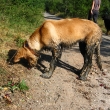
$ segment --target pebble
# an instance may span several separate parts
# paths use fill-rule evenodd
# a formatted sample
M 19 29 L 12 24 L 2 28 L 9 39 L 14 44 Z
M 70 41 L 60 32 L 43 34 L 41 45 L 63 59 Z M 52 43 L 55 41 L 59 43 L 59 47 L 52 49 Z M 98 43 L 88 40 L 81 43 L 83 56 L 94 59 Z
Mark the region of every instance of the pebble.
M 103 69 L 103 72 L 107 72 L 107 69 Z
M 103 108 L 99 107 L 99 110 L 105 110 Z

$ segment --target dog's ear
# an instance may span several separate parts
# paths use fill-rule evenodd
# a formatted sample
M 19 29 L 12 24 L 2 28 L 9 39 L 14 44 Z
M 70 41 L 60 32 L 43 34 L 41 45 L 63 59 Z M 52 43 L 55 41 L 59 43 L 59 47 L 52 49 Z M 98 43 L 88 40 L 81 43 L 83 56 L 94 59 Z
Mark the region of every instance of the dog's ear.
M 14 58 L 14 62 L 19 62 L 21 58 L 25 58 L 25 55 L 26 51 L 23 47 L 19 49 L 16 54 Z
M 27 47 L 28 49 L 29 47 L 27 40 L 23 43 L 23 46 L 22 47 L 26 50 L 28 51 Z
M 22 47 L 24 48 L 27 47 L 28 44 L 26 40 L 25 42 L 24 42 Z

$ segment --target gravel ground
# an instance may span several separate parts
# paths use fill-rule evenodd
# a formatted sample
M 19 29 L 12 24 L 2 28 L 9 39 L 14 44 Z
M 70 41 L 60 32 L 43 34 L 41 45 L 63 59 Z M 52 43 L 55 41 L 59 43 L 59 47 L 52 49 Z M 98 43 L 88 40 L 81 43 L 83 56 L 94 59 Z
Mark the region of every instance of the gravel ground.
M 7 93 L 10 95 L 12 102 L 11 104 L 7 104 L 5 99 L 0 98 L 0 109 L 3 110 L 110 110 L 110 36 L 107 36 L 103 35 L 103 37 L 101 47 L 101 53 L 102 63 L 104 71 L 104 73 L 101 72 L 97 67 L 95 63 L 93 57 L 93 67 L 88 77 L 87 81 L 82 81 L 77 79 L 77 70 L 81 69 L 83 64 L 83 59 L 79 51 L 78 45 L 76 45 L 72 48 L 64 51 L 62 57 L 57 66 L 52 77 L 49 79 L 44 79 L 39 76 L 42 74 L 43 67 L 49 67 L 49 63 L 51 59 L 51 54 L 50 52 L 46 52 L 42 53 L 41 62 L 42 66 L 39 70 L 35 68 L 28 70 L 24 65 L 18 64 L 14 65 L 10 65 L 6 64 L 5 66 L 13 73 L 9 76 L 16 80 L 20 79 L 24 79 L 29 87 L 29 90 L 24 93 L 23 93 L 16 91 L 13 93 L 10 92 L 5 90 L 6 91 L 0 91 L 0 94 Z M 47 15 L 49 16 L 45 16 L 45 18 L 53 18 L 56 16 L 52 15 Z M 0 78 L 3 79 L 3 77 Z

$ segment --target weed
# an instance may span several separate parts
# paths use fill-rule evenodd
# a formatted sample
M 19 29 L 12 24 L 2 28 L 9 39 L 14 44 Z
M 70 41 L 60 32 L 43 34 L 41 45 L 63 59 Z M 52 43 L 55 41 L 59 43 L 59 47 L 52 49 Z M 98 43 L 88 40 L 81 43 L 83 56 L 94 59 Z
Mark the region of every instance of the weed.
M 10 80 L 10 82 L 9 80 L 7 84 L 2 86 L 4 88 L 9 88 L 10 91 L 13 92 L 16 90 L 18 90 L 22 92 L 27 91 L 25 90 L 29 90 L 29 88 L 24 80 L 23 80 L 20 82 L 18 82 L 14 83 L 13 80 Z
M 23 79 L 18 85 L 18 86 L 21 92 L 22 91 L 30 89 L 29 88 L 26 84 L 26 83 Z
M 19 90 L 18 85 L 17 83 L 13 83 L 12 81 L 9 81 L 6 86 L 12 91 L 10 92 L 14 92 L 14 90 Z

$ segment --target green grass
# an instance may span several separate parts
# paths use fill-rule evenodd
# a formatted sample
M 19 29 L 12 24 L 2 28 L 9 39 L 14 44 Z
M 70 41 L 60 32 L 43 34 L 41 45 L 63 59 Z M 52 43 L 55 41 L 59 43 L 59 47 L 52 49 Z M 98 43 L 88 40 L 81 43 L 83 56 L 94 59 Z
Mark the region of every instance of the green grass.
M 12 1 L 14 0 L 8 0 L 8 2 L 4 1 L 6 0 L 1 0 L 0 9 L 0 23 L 1 21 L 0 25 L 2 26 L 2 25 L 6 26 L 9 30 L 8 36 L 12 36 L 12 34 L 15 33 L 17 34 L 22 33 L 27 35 L 28 34 L 32 33 L 42 22 L 44 20 L 42 15 L 43 15 L 44 10 L 45 6 L 44 7 L 44 2 L 40 2 L 40 0 L 27 0 L 25 1 L 21 0 L 17 1 L 19 0 Z M 13 33 L 12 33 L 10 33 L 10 30 L 13 30 Z
M 102 18 L 98 18 L 98 24 L 101 28 L 103 33 L 107 32 L 106 31 L 105 25 L 104 24 L 104 20 L 103 22 Z
M 40 25 L 44 20 L 43 14 L 45 6 L 44 7 L 44 2 L 40 2 L 43 0 L 1 0 L 0 7 L 0 60 L 5 60 L 6 62 L 8 51 L 11 49 L 15 48 L 17 49 L 23 45 L 21 44 L 25 41 L 24 40 L 28 39 L 31 34 L 33 33 L 36 28 L 40 26 Z
M 22 47 L 23 43 L 23 42 L 26 40 L 20 37 L 18 37 L 15 39 L 17 47 Z
M 10 81 L 7 82 L 7 84 L 2 86 L 1 88 L 9 88 L 10 91 L 13 92 L 16 90 L 23 92 L 29 90 L 29 88 L 24 80 L 23 80 L 19 82 L 14 83 L 11 79 Z
M 20 91 L 30 90 L 29 89 L 29 88 L 24 80 L 22 80 L 18 85 Z

